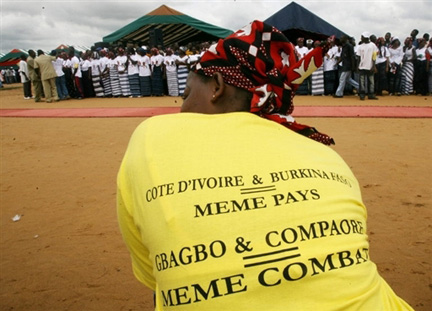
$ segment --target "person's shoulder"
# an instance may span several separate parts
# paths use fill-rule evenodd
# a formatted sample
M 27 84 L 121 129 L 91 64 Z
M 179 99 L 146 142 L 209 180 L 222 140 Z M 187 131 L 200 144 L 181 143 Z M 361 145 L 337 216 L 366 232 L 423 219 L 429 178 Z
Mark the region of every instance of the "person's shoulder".
M 145 128 L 146 129 L 151 128 L 162 127 L 166 127 L 166 128 L 173 124 L 173 122 L 179 122 L 179 121 L 184 119 L 185 115 L 186 114 L 180 113 L 174 113 L 170 114 L 167 114 L 154 116 L 147 119 L 140 123 L 136 130 Z
M 162 128 L 165 132 L 173 130 L 176 131 L 179 127 L 188 128 L 203 128 L 210 124 L 230 123 L 230 122 L 238 124 L 246 121 L 252 118 L 257 123 L 256 119 L 266 122 L 277 123 L 266 120 L 251 113 L 242 112 L 218 114 L 207 114 L 187 112 L 183 112 L 181 113 L 173 113 L 162 115 L 154 116 L 143 121 L 138 127 L 140 130 L 144 129 L 149 130 L 149 129 L 157 131 Z
M 182 113 L 173 113 L 169 114 L 154 116 L 149 118 L 145 120 L 138 125 L 134 131 L 132 136 L 134 141 L 138 140 L 149 140 L 154 142 L 159 141 L 166 140 L 166 138 L 179 135 L 181 131 L 180 128 L 188 128 L 193 127 L 192 122 L 188 121 L 187 116 Z

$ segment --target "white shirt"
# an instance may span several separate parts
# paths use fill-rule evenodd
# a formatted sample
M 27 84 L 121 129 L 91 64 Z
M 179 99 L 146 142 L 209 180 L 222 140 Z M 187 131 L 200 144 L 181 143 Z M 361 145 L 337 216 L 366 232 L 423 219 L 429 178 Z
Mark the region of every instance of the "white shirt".
M 164 60 L 164 56 L 163 56 L 159 54 L 157 55 L 155 55 L 151 56 L 150 61 L 151 61 L 152 69 L 155 65 L 156 66 L 158 67 L 162 65 Z
M 425 61 L 426 59 L 426 46 L 425 46 L 421 49 L 418 48 L 416 51 L 417 60 L 421 61 Z
M 300 47 L 299 46 L 295 46 L 295 48 L 297 52 L 299 55 L 299 59 L 303 58 L 309 51 L 309 50 L 306 46 Z
M 390 53 L 387 47 L 385 46 L 381 46 L 381 48 L 377 50 L 380 52 L 377 55 L 376 64 L 378 64 L 383 63 L 387 61 L 390 55 Z
M 143 76 L 143 77 L 152 75 L 151 74 L 150 63 L 150 58 L 146 55 L 143 56 L 139 55 L 138 54 L 139 70 L 139 76 Z
M 402 61 L 404 54 L 402 47 L 400 47 L 396 49 L 390 48 L 389 47 L 390 56 L 389 61 L 390 59 L 390 64 L 395 63 L 398 65 L 400 65 Z
M 415 48 L 413 45 L 411 48 L 407 48 L 404 53 L 405 59 L 406 61 L 410 61 L 413 60 L 414 56 L 414 55 L 413 51 L 414 53 Z
M 186 67 L 187 69 L 187 64 L 189 64 L 189 57 L 188 55 L 184 55 L 183 57 L 178 56 L 177 60 L 181 63 L 180 65 L 179 63 L 178 68 L 184 68 Z
M 58 57 L 57 57 L 55 61 L 52 61 L 52 63 L 58 77 L 64 76 L 63 67 L 64 60 Z
M 100 59 L 100 68 L 101 72 L 104 72 L 106 70 L 108 63 L 109 59 L 105 56 L 101 58 Z
M 167 71 L 168 72 L 176 72 L 177 70 L 176 60 L 178 59 L 178 56 L 174 55 L 166 56 L 164 58 L 164 64 Z
M 200 55 L 198 54 L 192 54 L 194 55 L 190 55 L 188 60 L 189 64 L 193 64 L 199 61 L 200 59 Z
M 323 65 L 324 71 L 328 71 L 337 70 L 337 65 L 336 67 L 337 60 L 336 56 L 337 57 L 339 53 L 338 48 L 339 47 L 335 46 L 330 49 L 329 50 L 325 56 L 324 59 Z
M 119 73 L 124 73 L 126 69 L 127 56 L 125 55 L 122 56 L 118 55 L 115 59 Z
M 91 67 L 91 63 L 90 60 L 87 59 L 85 60 L 81 63 L 81 70 L 84 71 L 89 71 L 87 70 Z
M 368 43 L 364 43 L 360 45 L 359 46 L 356 53 L 360 58 L 360 62 L 358 68 L 361 70 L 371 70 L 374 64 L 378 50 L 378 49 L 374 43 L 370 42 Z
M 116 69 L 117 65 L 117 62 L 115 58 L 113 59 L 108 59 L 107 64 L 108 68 L 111 69 Z
M 82 78 L 82 74 L 80 66 L 80 61 L 77 56 L 73 56 L 75 57 L 72 57 L 71 62 L 72 66 L 71 67 L 74 72 L 75 72 L 75 76 L 79 78 Z
M 68 59 L 63 62 L 63 67 L 66 68 L 72 68 L 72 63 L 70 59 Z
M 134 64 L 133 65 L 132 61 L 137 62 L 138 60 L 138 55 L 136 54 L 134 54 L 129 56 L 130 59 L 128 65 L 128 74 L 131 75 L 138 74 L 139 72 L 139 67 L 138 63 Z
M 92 59 L 90 62 L 92 74 L 96 76 L 101 74 L 100 65 L 100 60 L 98 59 Z
M 20 74 L 22 84 L 31 80 L 28 79 L 29 75 L 27 63 L 23 60 L 22 59 L 19 63 L 19 70 L 18 70 Z

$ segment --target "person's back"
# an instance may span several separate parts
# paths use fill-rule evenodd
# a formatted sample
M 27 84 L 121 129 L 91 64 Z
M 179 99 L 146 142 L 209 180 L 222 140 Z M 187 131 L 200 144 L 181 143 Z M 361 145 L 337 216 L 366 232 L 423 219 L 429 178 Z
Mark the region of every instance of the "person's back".
M 135 206 L 133 210 L 121 209 L 120 220 L 129 229 L 133 222 L 141 229 L 129 237 L 134 260 L 134 272 L 140 281 L 153 288 L 157 282 L 156 292 L 157 310 L 183 305 L 192 310 L 281 310 L 403 310 L 404 303 L 397 299 L 381 299 L 386 296 L 397 298 L 377 272 L 375 264 L 370 261 L 366 229 L 366 210 L 362 203 L 358 183 L 347 165 L 332 149 L 295 133 L 275 123 L 249 113 L 239 113 L 213 115 L 191 114 L 170 115 L 148 119 L 136 131 L 132 138 L 119 175 L 120 206 Z M 132 242 L 137 237 L 146 246 L 145 259 L 141 252 L 141 246 Z M 367 297 L 366 302 L 358 298 Z
M 364 43 L 360 45 L 357 51 L 357 55 L 358 54 L 360 59 L 358 68 L 361 70 L 371 70 L 374 65 L 374 61 L 376 60 L 377 50 L 378 50 L 375 44 L 371 42 L 367 42 L 369 43 Z
M 29 72 L 29 78 L 33 81 L 38 80 L 39 78 L 35 70 L 34 66 L 34 59 L 33 57 L 29 55 L 27 59 L 27 63 Z
M 46 55 L 44 54 L 40 54 L 35 60 L 35 68 L 39 68 L 41 75 L 41 79 L 44 80 L 55 78 L 57 77 L 57 76 L 56 72 L 52 63 L 53 60 L 54 62 L 56 58 L 53 56 Z
M 346 42 L 342 47 L 341 56 L 342 62 L 342 66 L 341 70 L 344 71 L 353 71 L 354 63 L 353 65 L 354 57 L 354 50 L 352 45 L 348 42 Z
M 334 140 L 313 128 L 297 123 L 289 114 L 292 110 L 292 95 L 287 89 L 296 89 L 306 75 L 288 75 L 303 67 L 306 73 L 313 57 L 316 66 L 321 66 L 325 48 L 318 47 L 298 62 L 293 61 L 295 54 L 294 48 L 280 32 L 261 22 L 256 22 L 234 34 L 205 53 L 189 76 L 180 114 L 153 117 L 143 122 L 133 134 L 118 174 L 117 206 L 121 231 L 131 254 L 134 274 L 144 284 L 155 291 L 156 310 L 375 310 L 412 310 L 405 302 L 396 296 L 378 273 L 375 264 L 370 261 L 366 225 L 366 210 L 362 202 L 359 185 L 346 163 L 330 148 L 320 143 L 331 145 Z M 244 44 L 249 41 L 259 46 L 272 37 L 265 54 L 256 53 L 256 61 L 270 66 L 256 66 L 254 72 L 236 70 L 242 66 L 251 68 L 250 59 L 238 67 L 231 52 L 240 56 L 245 50 L 253 54 L 257 46 Z M 253 81 L 269 69 L 274 77 L 280 77 L 281 69 L 288 69 L 283 84 L 267 77 L 253 85 Z M 290 58 L 290 69 L 284 66 L 280 54 L 281 48 Z M 215 63 L 220 67 L 214 72 Z

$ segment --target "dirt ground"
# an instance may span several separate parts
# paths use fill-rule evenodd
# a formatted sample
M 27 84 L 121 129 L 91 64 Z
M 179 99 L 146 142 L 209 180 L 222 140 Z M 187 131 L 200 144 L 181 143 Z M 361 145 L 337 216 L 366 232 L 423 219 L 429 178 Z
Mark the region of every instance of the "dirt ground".
M 1 131 L 0 218 L 0 310 L 28 311 L 66 310 L 70 311 L 153 310 L 152 294 L 133 277 L 128 254 L 119 233 L 115 209 L 116 175 L 131 133 L 144 118 L 0 118 Z M 380 272 L 397 294 L 419 311 L 432 311 L 432 191 L 432 119 L 368 118 L 299 118 L 299 122 L 312 125 L 335 138 L 337 144 L 333 148 L 340 153 L 355 173 L 362 187 L 364 201 L 369 210 L 368 229 L 371 246 L 371 258 L 377 265 Z M 23 99 L 21 86 L 16 84 L 0 91 L 0 108 L 99 107 L 139 107 L 180 106 L 181 98 L 98 99 L 72 100 L 52 104 L 38 103 Z M 298 96 L 295 100 L 296 105 L 349 105 L 432 106 L 432 97 L 411 96 L 407 97 L 381 97 L 379 101 L 360 101 L 355 95 L 344 98 Z M 16 215 L 20 215 L 20 221 L 11 220 Z

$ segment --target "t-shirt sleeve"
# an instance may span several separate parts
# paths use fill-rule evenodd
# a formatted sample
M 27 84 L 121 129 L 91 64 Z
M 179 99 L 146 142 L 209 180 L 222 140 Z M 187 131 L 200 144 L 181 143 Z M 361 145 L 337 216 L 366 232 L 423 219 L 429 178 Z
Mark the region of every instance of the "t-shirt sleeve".
M 154 291 L 156 286 L 153 274 L 153 267 L 149 255 L 149 251 L 142 241 L 140 229 L 136 224 L 133 216 L 134 206 L 133 196 L 130 190 L 129 184 L 130 185 L 128 170 L 128 158 L 126 154 L 117 177 L 117 215 L 121 233 L 128 249 L 131 255 L 133 272 L 136 278 L 142 283 Z

